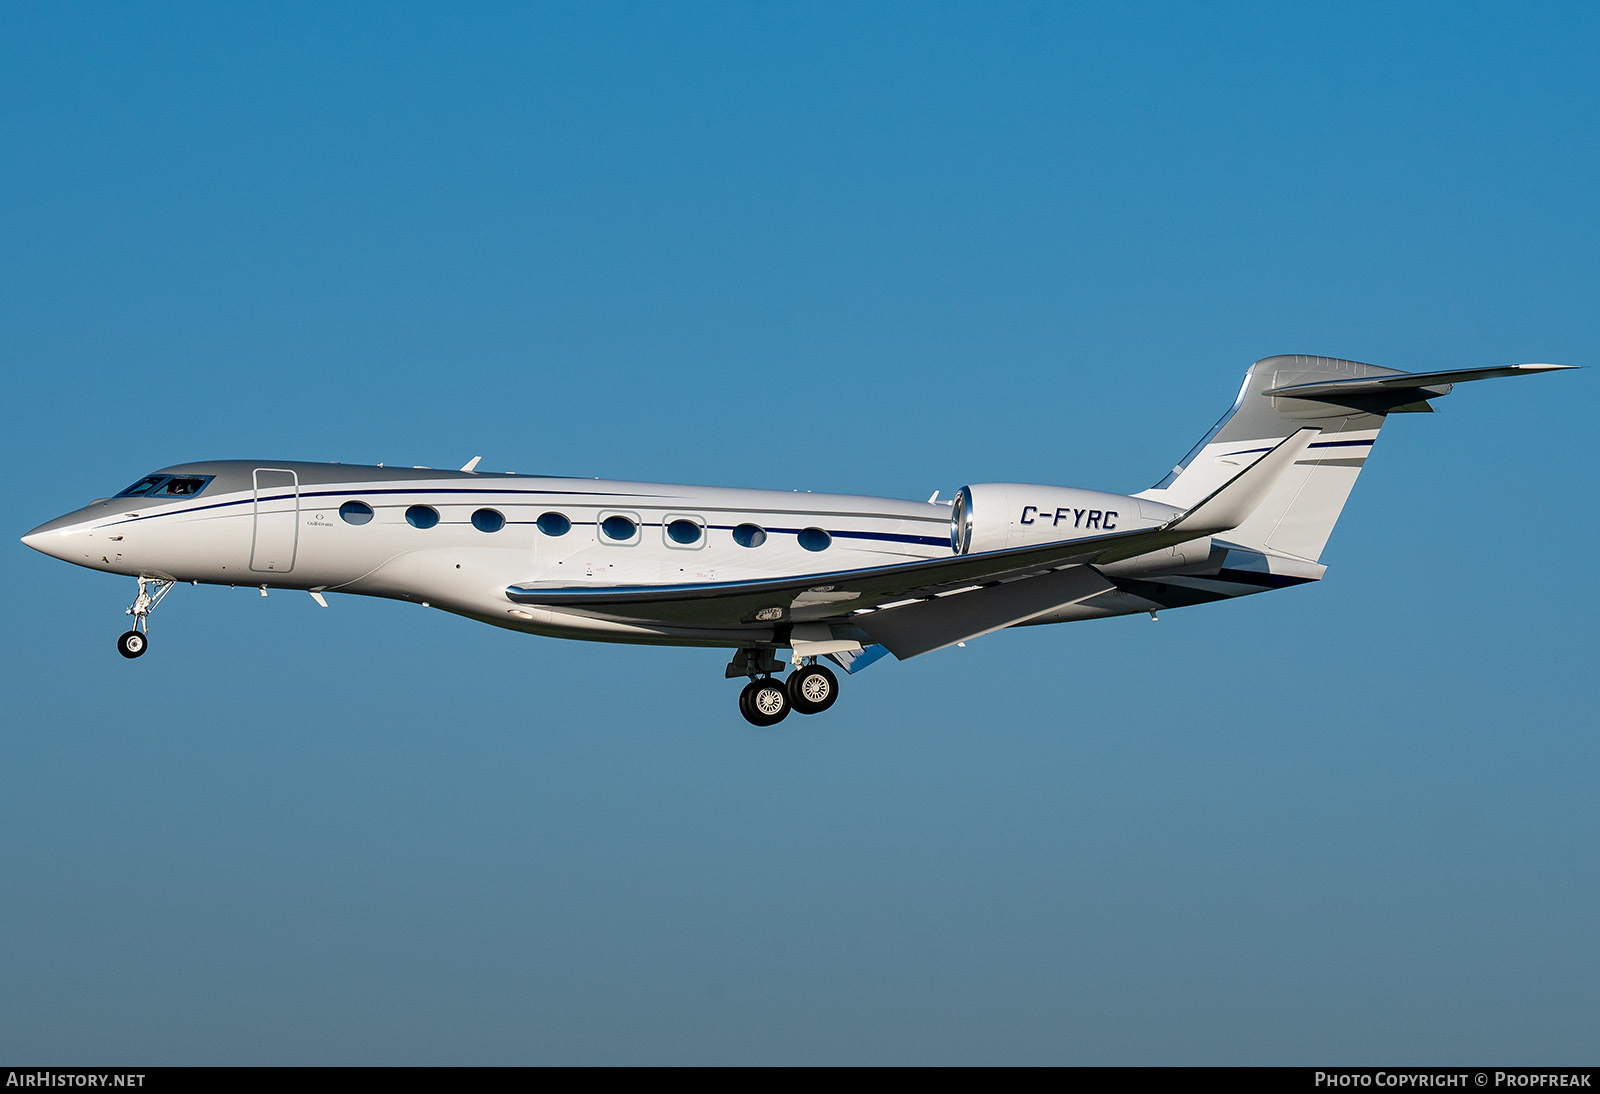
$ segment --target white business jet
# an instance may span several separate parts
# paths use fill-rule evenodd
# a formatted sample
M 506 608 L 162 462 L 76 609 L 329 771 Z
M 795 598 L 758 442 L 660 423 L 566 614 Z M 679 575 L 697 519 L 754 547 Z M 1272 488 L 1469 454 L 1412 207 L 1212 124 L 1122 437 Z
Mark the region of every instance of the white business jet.
M 479 473 L 474 460 L 458 472 L 257 460 L 200 461 L 159 469 L 117 494 L 34 528 L 22 542 L 61 560 L 138 579 L 132 627 L 117 640 L 123 657 L 139 657 L 148 647 L 148 616 L 177 582 L 307 590 L 321 605 L 330 591 L 408 600 L 516 631 L 598 641 L 733 648 L 727 678 L 749 678 L 738 699 L 742 715 L 756 726 L 826 710 L 838 696 L 838 680 L 823 659 L 854 673 L 889 652 L 903 660 L 1008 627 L 1160 611 L 1314 581 L 1325 573 L 1317 558 L 1389 414 L 1424 411 L 1458 382 L 1571 368 L 1543 363 L 1413 374 L 1324 356 L 1283 355 L 1259 360 L 1248 372 L 1232 409 L 1158 485 L 1133 496 L 1047 485 L 1012 483 L 968 485 L 947 502 L 590 480 Z M 794 670 L 783 681 L 777 650 L 790 650 Z

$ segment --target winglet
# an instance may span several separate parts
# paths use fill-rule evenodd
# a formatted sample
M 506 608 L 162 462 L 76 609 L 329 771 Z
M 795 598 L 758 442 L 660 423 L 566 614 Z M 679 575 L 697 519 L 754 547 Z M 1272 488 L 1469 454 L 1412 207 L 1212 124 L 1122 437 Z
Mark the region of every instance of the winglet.
M 1267 496 L 1283 474 L 1292 467 L 1321 431 L 1308 427 L 1296 431 L 1265 455 L 1165 527 L 1174 531 L 1193 531 L 1196 536 L 1230 530 L 1244 523 Z
M 475 456 L 464 465 L 460 470 L 463 472 L 472 473 L 475 469 L 482 457 L 481 456 Z

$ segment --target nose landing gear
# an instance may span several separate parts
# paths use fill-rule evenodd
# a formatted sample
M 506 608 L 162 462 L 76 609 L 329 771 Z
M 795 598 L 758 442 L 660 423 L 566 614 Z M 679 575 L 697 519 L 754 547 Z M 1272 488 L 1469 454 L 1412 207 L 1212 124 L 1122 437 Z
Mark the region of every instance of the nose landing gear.
M 138 579 L 138 594 L 133 604 L 124 613 L 134 617 L 133 629 L 122 634 L 117 641 L 118 651 L 123 657 L 131 659 L 141 656 L 148 647 L 148 617 L 176 583 L 171 580 L 140 578 Z M 154 584 L 154 592 L 150 591 L 146 586 Z

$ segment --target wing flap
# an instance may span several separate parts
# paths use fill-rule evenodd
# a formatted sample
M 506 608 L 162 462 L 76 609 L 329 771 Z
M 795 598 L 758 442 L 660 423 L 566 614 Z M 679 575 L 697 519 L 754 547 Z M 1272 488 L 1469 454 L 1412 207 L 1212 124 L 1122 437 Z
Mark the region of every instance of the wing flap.
M 1078 565 L 1032 577 L 983 587 L 858 616 L 853 621 L 860 630 L 902 660 L 987 634 L 1116 587 L 1090 566 Z

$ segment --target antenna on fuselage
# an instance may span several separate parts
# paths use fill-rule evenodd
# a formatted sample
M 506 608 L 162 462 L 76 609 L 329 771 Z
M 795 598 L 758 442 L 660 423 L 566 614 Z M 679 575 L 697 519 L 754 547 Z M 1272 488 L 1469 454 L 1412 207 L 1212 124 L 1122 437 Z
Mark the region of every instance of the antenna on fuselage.
M 475 456 L 465 464 L 460 470 L 469 473 L 473 472 L 481 459 L 481 456 Z

